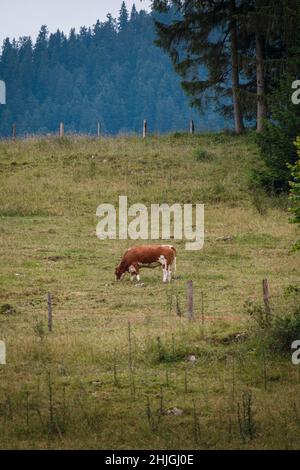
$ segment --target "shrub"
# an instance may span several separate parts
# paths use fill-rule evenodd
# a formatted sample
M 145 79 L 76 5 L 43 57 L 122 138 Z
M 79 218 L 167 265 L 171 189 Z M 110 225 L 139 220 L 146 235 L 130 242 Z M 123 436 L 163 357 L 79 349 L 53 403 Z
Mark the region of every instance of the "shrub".
M 291 344 L 296 340 L 300 340 L 300 312 L 294 312 L 293 314 L 289 314 L 284 316 L 276 316 L 273 323 L 271 333 L 271 349 L 278 352 L 289 352 L 291 349 Z
M 262 188 L 257 188 L 257 190 L 253 191 L 251 195 L 252 204 L 259 214 L 264 215 L 267 213 L 268 207 L 269 206 L 268 201 L 267 195 L 264 190 L 260 189 Z
M 16 310 L 12 305 L 8 304 L 4 304 L 0 306 L 0 314 L 7 315 L 14 315 L 16 312 Z
M 195 159 L 198 161 L 203 161 L 208 160 L 210 159 L 210 155 L 204 149 L 200 147 L 198 147 L 195 151 Z
M 283 301 L 283 307 L 278 311 L 276 305 L 273 306 L 273 311 L 269 323 L 265 308 L 263 305 L 247 301 L 245 304 L 245 308 L 248 314 L 255 320 L 256 326 L 253 332 L 253 337 L 258 337 L 264 340 L 264 345 L 272 351 L 280 353 L 287 353 L 291 351 L 291 346 L 292 342 L 300 338 L 300 288 L 295 286 L 289 286 L 285 291 L 282 301 Z M 278 313 L 273 313 L 276 309 Z
M 293 212 L 293 216 L 290 222 L 300 225 L 300 138 L 298 137 L 296 142 L 296 146 L 298 153 L 299 158 L 295 165 L 291 166 L 293 181 L 290 182 L 291 189 L 290 194 L 290 199 L 293 203 L 293 207 L 291 209 L 292 214 Z M 296 250 L 300 250 L 300 240 L 296 243 L 295 248 Z
M 260 153 L 262 160 L 262 165 L 254 169 L 252 175 L 252 183 L 262 187 L 271 193 L 278 193 L 284 191 L 288 191 L 290 176 L 290 169 L 287 165 L 294 165 L 297 159 L 297 152 L 294 143 L 300 128 L 300 107 L 293 104 L 291 100 L 291 85 L 292 81 L 289 77 L 282 81 L 279 91 L 272 96 L 272 102 L 270 105 L 271 117 L 270 121 L 266 122 L 264 131 L 256 137 L 260 149 Z

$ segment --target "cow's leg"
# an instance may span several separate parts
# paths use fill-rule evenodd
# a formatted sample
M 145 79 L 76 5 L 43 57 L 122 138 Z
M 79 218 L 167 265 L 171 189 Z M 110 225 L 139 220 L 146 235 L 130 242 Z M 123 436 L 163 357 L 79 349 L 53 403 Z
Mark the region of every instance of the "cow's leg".
M 167 270 L 168 276 L 168 282 L 171 282 L 172 277 L 171 266 L 172 265 L 169 265 Z
M 164 283 L 168 282 L 168 268 L 167 261 L 165 261 L 165 263 L 163 267 L 163 281 Z
M 135 269 L 136 278 L 137 282 L 140 282 L 140 278 L 139 271 L 140 268 L 138 263 L 134 265 Z
M 130 278 L 133 283 L 135 276 L 136 278 L 136 270 L 134 265 L 131 265 L 129 268 L 129 272 L 131 276 Z
M 140 281 L 139 268 L 138 264 L 133 264 L 129 267 L 129 271 L 131 275 L 131 281 L 135 280 L 134 279 L 135 276 L 138 282 Z
M 161 265 L 162 265 L 163 271 L 163 281 L 165 284 L 168 280 L 168 273 L 167 264 L 168 266 L 167 259 L 162 255 L 161 254 L 158 260 Z

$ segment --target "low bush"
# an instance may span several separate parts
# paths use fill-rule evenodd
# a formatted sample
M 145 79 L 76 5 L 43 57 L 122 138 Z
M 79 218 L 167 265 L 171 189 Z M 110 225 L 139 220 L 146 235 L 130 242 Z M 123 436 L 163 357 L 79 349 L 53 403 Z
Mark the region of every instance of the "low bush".
M 211 155 L 205 150 L 201 147 L 197 147 L 199 148 L 196 148 L 195 153 L 194 151 L 195 159 L 198 161 L 206 161 L 211 159 Z
M 251 302 L 246 302 L 246 309 L 248 313 L 255 321 L 256 326 L 252 332 L 252 335 L 257 337 L 264 338 L 265 345 L 269 350 L 280 353 L 286 353 L 290 352 L 292 343 L 296 340 L 300 340 L 300 290 L 298 287 L 290 286 L 285 292 L 283 297 L 284 303 L 278 311 L 275 304 L 273 307 L 273 311 L 270 316 L 268 316 L 264 306 L 262 305 Z

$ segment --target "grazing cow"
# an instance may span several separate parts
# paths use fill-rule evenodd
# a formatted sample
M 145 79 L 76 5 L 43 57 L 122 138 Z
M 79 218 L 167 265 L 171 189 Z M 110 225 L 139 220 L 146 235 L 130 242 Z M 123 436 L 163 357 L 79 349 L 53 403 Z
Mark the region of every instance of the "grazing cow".
M 115 271 L 116 279 L 120 281 L 126 272 L 131 273 L 131 279 L 132 281 L 135 275 L 138 282 L 140 280 L 139 270 L 144 267 L 153 268 L 160 266 L 163 268 L 163 282 L 171 282 L 171 267 L 174 261 L 174 270 L 176 270 L 176 249 L 171 245 L 143 245 L 132 247 L 126 250 L 119 265 Z

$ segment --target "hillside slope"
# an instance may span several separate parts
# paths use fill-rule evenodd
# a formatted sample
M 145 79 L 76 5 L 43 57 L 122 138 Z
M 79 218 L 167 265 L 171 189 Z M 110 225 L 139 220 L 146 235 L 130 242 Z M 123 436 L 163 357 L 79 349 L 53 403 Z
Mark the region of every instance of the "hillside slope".
M 299 374 L 290 357 L 267 353 L 251 330 L 255 326 L 245 305 L 246 300 L 262 304 L 262 279 L 267 277 L 270 285 L 272 312 L 276 314 L 284 309 L 287 301 L 283 294 L 288 286 L 299 283 L 299 254 L 291 252 L 291 247 L 297 235 L 297 228 L 289 224 L 284 202 L 271 201 L 258 194 L 251 195 L 247 188 L 250 167 L 257 159 L 257 150 L 251 135 L 236 137 L 224 134 L 190 135 L 176 134 L 163 136 L 103 138 L 98 140 L 79 137 L 33 139 L 0 142 L 1 290 L 0 339 L 5 340 L 7 348 L 7 365 L 0 368 L 0 448 L 300 448 L 299 418 Z M 162 285 L 160 270 L 142 271 L 143 287 L 137 287 L 127 279 L 120 283 L 114 283 L 114 269 L 126 247 L 131 246 L 134 241 L 98 240 L 95 235 L 97 206 L 105 202 L 118 205 L 118 195 L 127 195 L 130 203 L 205 203 L 205 245 L 203 251 L 185 252 L 184 241 L 172 240 L 178 251 L 176 279 L 169 285 Z M 196 321 L 189 323 L 186 317 L 186 281 L 194 281 Z M 47 333 L 47 292 L 53 297 L 53 333 Z M 183 415 L 177 416 L 165 412 L 176 407 L 183 409 Z M 187 360 L 189 355 L 196 355 L 195 365 Z M 237 335 L 247 339 L 239 343 Z

